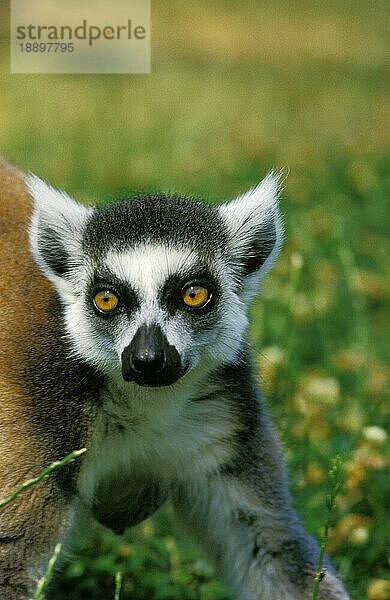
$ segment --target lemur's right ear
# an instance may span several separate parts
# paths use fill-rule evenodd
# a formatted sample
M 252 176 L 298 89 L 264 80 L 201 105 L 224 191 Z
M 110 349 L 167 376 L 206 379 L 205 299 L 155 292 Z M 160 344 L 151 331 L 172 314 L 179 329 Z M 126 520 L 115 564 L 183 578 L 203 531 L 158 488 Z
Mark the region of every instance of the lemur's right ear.
M 82 254 L 82 233 L 86 220 L 93 209 L 82 206 L 64 193 L 51 187 L 34 175 L 29 175 L 26 179 L 26 185 L 34 201 L 34 205 L 29 234 L 32 253 L 38 265 L 49 279 L 58 286 L 60 281 L 64 279 L 69 271 L 80 262 Z

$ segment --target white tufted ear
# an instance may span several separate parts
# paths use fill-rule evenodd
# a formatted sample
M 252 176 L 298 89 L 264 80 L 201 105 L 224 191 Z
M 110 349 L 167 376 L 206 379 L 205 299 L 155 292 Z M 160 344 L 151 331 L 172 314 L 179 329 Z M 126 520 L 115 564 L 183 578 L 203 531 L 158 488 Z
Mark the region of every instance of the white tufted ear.
M 243 195 L 232 201 L 219 207 L 220 213 L 227 227 L 229 236 L 228 245 L 229 258 L 233 267 L 244 279 L 244 285 L 254 282 L 258 282 L 270 269 L 279 252 L 283 238 L 283 230 L 278 205 L 278 197 L 280 186 L 280 179 L 275 173 L 269 173 L 262 182 Z
M 66 277 L 72 269 L 80 263 L 82 256 L 82 233 L 86 220 L 93 210 L 78 203 L 64 193 L 53 188 L 34 175 L 28 175 L 26 179 L 26 184 L 34 202 L 33 212 L 29 231 L 31 251 L 37 263 L 44 273 L 56 286 L 61 291 L 65 291 L 66 285 Z

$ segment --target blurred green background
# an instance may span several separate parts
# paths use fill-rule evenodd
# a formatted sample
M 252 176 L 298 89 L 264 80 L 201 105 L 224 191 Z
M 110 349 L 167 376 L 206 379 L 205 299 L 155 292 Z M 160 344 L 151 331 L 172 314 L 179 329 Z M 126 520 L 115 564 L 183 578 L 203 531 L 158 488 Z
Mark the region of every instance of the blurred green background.
M 386 334 L 389 294 L 388 251 L 389 216 L 388 89 L 385 66 L 388 1 L 320 1 L 301 0 L 188 2 L 152 0 L 152 75 L 35 76 L 9 74 L 8 26 L 9 5 L 1 1 L 0 152 L 23 169 L 29 169 L 82 200 L 99 202 L 137 190 L 173 190 L 214 200 L 231 198 L 253 185 L 273 167 L 288 172 L 282 202 L 287 237 L 282 255 L 252 310 L 251 338 L 261 379 L 289 461 L 293 495 L 305 526 L 318 538 L 324 521 L 327 469 L 338 452 L 344 462 L 344 484 L 328 549 L 354 599 L 385 600 L 390 597 L 386 536 L 389 532 L 390 480 L 386 466 L 389 375 L 389 347 Z M 119 538 L 88 523 L 81 527 L 52 586 L 50 599 L 112 599 L 114 572 L 123 570 L 122 598 L 223 600 L 230 597 L 192 543 L 177 530 L 169 507 L 156 517 Z

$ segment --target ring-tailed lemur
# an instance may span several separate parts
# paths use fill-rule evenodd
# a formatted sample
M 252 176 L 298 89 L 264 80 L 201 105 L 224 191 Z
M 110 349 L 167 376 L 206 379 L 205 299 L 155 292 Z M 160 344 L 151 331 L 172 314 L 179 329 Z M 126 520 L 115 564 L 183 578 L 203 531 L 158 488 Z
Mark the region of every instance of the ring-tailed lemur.
M 0 497 L 52 460 L 85 445 L 88 449 L 79 469 L 74 464 L 58 472 L 0 512 L 0 597 L 15 600 L 29 598 L 45 557 L 69 521 L 77 497 L 101 523 L 118 533 L 149 516 L 169 498 L 177 513 L 212 558 L 222 579 L 227 582 L 237 600 L 298 600 L 310 598 L 319 546 L 303 531 L 292 508 L 280 447 L 254 376 L 251 355 L 246 339 L 248 305 L 279 251 L 283 234 L 277 206 L 278 178 L 271 174 L 246 194 L 229 203 L 213 206 L 173 195 L 140 196 L 101 208 L 85 207 L 30 175 L 26 180 L 4 163 L 0 163 L 2 265 L 0 363 Z M 347 595 L 329 564 L 318 597 L 324 600 L 347 599 Z M 31 259 L 25 231 L 29 220 L 30 247 L 39 271 Z

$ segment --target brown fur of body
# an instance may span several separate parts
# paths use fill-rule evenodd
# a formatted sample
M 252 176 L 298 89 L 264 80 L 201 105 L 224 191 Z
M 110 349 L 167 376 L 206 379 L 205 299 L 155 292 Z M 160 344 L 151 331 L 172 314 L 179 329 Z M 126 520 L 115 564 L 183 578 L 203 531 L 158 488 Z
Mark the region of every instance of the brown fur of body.
M 52 461 L 60 459 L 68 453 L 88 444 L 88 424 L 93 421 L 94 405 L 94 377 L 79 365 L 66 359 L 66 342 L 61 339 L 62 331 L 54 290 L 35 264 L 29 251 L 28 228 L 32 205 L 21 174 L 0 158 L 0 437 L 0 499 L 5 498 L 26 480 L 36 475 Z M 39 571 L 38 565 L 43 563 L 61 536 L 63 528 L 70 515 L 70 501 L 78 466 L 74 463 L 20 495 L 18 499 L 0 511 L 0 598 L 9 600 L 31 598 Z

